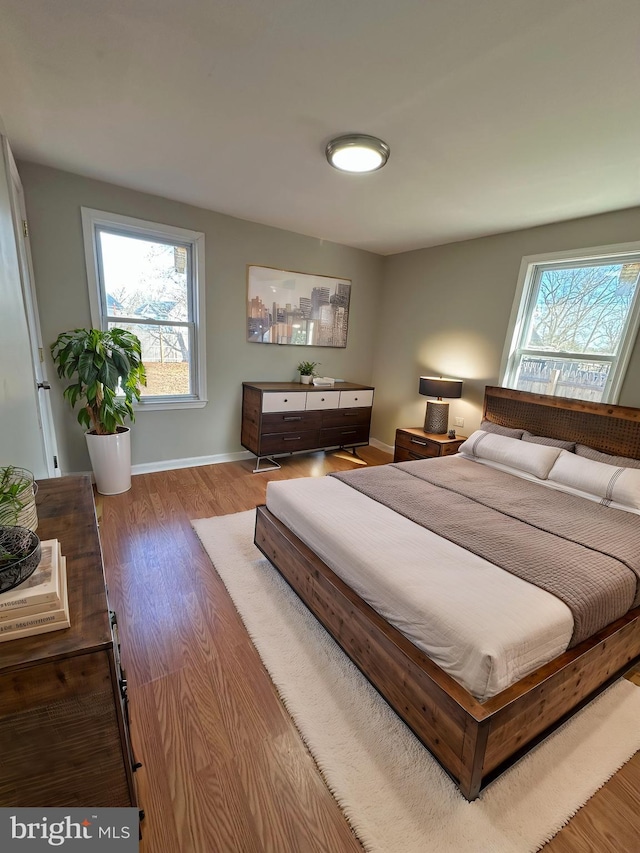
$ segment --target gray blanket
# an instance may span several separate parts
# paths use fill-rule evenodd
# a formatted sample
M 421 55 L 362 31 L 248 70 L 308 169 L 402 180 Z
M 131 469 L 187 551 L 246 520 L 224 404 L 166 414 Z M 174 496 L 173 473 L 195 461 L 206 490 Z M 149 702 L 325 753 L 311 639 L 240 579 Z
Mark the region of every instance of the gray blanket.
M 571 647 L 589 637 L 640 603 L 640 520 L 638 516 L 559 492 L 467 460 L 443 458 L 388 465 L 333 474 L 339 480 L 430 530 L 558 597 L 571 609 L 575 621 Z

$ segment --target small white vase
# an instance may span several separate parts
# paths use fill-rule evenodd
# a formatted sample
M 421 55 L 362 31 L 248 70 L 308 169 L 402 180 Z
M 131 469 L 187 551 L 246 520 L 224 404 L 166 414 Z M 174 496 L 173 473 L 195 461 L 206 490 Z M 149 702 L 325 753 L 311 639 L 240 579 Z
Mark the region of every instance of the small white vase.
M 126 427 L 118 427 L 118 433 L 111 435 L 97 435 L 90 432 L 85 433 L 97 490 L 101 495 L 114 495 L 128 491 L 131 487 L 131 468 L 130 429 Z
M 300 375 L 300 380 L 302 384 L 311 384 L 312 378 L 312 376 L 306 375 Z

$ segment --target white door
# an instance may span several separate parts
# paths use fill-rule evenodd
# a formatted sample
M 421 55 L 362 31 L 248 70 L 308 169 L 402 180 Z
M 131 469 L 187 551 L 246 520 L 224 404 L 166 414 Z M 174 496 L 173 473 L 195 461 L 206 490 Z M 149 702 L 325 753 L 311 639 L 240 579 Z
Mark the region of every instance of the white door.
M 2 168 L 0 172 L 0 311 L 2 318 L 2 333 L 0 337 L 0 465 L 13 464 L 28 468 L 39 478 L 58 475 L 56 444 L 49 395 L 33 281 L 30 251 L 27 239 L 26 220 L 22 187 L 8 141 L 2 136 Z

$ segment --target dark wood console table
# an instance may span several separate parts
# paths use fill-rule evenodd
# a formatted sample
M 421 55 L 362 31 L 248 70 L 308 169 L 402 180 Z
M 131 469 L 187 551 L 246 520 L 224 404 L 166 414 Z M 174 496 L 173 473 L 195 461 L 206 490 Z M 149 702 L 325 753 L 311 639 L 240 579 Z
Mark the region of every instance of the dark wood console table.
M 66 477 L 40 481 L 37 502 L 39 521 L 38 534 L 41 540 L 58 538 L 66 560 L 71 628 L 0 643 L 0 806 L 51 807 L 108 807 L 137 805 L 133 773 L 135 764 L 130 746 L 127 712 L 126 680 L 120 666 L 115 616 L 109 612 L 91 483 L 88 477 Z

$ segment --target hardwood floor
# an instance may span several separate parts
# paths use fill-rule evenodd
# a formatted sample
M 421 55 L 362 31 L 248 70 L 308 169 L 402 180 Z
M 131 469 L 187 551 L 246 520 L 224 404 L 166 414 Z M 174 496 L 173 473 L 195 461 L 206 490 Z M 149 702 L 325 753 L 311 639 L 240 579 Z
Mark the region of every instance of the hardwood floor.
M 363 850 L 324 783 L 273 686 L 222 583 L 190 526 L 190 519 L 239 512 L 263 503 L 267 481 L 322 474 L 357 467 L 350 455 L 320 453 L 283 459 L 282 470 L 253 475 L 251 461 L 134 476 L 131 492 L 111 497 L 96 496 L 110 604 L 118 612 L 123 661 L 128 676 L 132 735 L 136 757 L 144 766 L 136 773 L 141 804 L 145 812 L 141 853 L 314 853 L 346 853 Z M 640 833 L 640 753 L 612 779 L 544 849 L 550 853 L 625 851 L 638 850 Z M 358 452 L 370 464 L 382 464 L 391 458 L 370 446 Z

